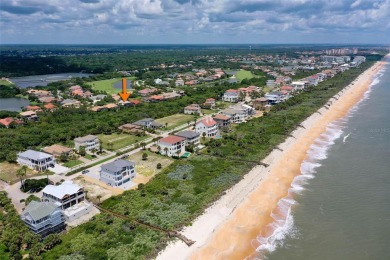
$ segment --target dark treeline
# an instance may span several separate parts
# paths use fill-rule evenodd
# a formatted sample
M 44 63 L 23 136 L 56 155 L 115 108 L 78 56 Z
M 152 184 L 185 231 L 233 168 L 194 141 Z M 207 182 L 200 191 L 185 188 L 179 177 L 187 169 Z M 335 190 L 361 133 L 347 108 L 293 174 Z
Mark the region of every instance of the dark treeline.
M 53 112 L 47 112 L 39 113 L 40 122 L 28 122 L 26 126 L 13 129 L 0 129 L 0 161 L 6 160 L 13 161 L 16 159 L 16 153 L 25 149 L 44 146 L 59 143 L 70 144 L 75 137 L 91 134 L 110 133 L 117 131 L 117 127 L 123 124 L 135 121 L 145 117 L 159 118 L 177 113 L 182 112 L 183 107 L 192 103 L 203 103 L 207 97 L 219 98 L 224 91 L 233 86 L 227 85 L 219 85 L 215 87 L 200 87 L 196 89 L 187 89 L 185 97 L 175 100 L 158 103 L 145 103 L 135 107 L 129 108 L 123 108 L 116 111 L 102 111 L 98 113 L 90 111 L 86 108 L 61 108 Z

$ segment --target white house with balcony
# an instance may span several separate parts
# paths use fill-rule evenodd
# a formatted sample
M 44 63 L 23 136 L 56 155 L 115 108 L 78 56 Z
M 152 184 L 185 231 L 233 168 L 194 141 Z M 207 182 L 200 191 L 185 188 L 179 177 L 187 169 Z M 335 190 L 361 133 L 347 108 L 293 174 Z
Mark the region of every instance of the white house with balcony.
M 64 181 L 63 183 L 57 186 L 53 185 L 47 185 L 42 191 L 43 194 L 41 200 L 44 202 L 49 202 L 53 204 L 62 210 L 66 221 L 70 222 L 90 212 L 93 208 L 92 204 L 87 202 L 85 196 L 84 189 L 70 181 Z
M 101 166 L 100 175 L 100 180 L 111 186 L 115 187 L 119 187 L 135 178 L 136 174 L 135 167 L 135 163 L 127 160 L 119 159 Z
M 25 165 L 30 168 L 39 171 L 44 171 L 55 166 L 55 159 L 53 155 L 42 152 L 40 152 L 32 150 L 27 150 L 27 151 L 19 153 L 18 153 L 17 157 L 17 162 L 22 165 Z
M 184 153 L 185 152 L 186 138 L 178 136 L 169 135 L 166 137 L 162 138 L 158 141 L 158 145 L 160 148 L 160 153 L 164 155 L 171 156 L 178 156 Z
M 52 233 L 56 233 L 61 231 L 65 229 L 65 220 L 62 213 L 61 209 L 57 207 L 57 206 L 50 202 L 43 202 L 31 201 L 28 205 L 23 211 L 21 215 L 21 219 L 28 227 L 31 230 L 36 234 L 40 235 L 44 237 Z
M 222 98 L 223 101 L 228 102 L 238 102 L 239 100 L 240 94 L 239 90 L 233 89 L 228 89 L 230 90 L 226 90 Z
M 74 140 L 75 144 L 75 148 L 76 150 L 80 150 L 80 147 L 85 147 L 86 152 L 87 151 L 90 151 L 94 149 L 98 150 L 100 147 L 100 143 L 98 137 L 94 135 L 87 135 L 87 136 L 75 138 Z
M 184 110 L 184 114 L 195 114 L 200 115 L 201 113 L 201 107 L 197 104 L 192 104 L 190 105 L 185 107 Z
M 205 136 L 208 137 L 214 137 L 218 135 L 218 125 L 214 119 L 210 117 L 206 117 L 196 123 L 195 127 L 195 131 L 201 135 L 202 137 L 205 132 Z

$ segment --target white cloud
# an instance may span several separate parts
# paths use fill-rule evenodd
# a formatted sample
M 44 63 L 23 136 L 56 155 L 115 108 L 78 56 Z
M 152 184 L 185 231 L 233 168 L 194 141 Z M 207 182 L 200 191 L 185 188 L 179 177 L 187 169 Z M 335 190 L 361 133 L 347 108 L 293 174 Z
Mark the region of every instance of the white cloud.
M 278 35 L 289 35 L 285 41 L 291 40 L 294 35 L 311 33 L 316 40 L 315 34 L 320 32 L 333 38 L 334 34 L 346 32 L 356 35 L 362 35 L 366 32 L 382 35 L 382 40 L 390 42 L 390 21 L 390 0 L 237 0 L 78 0 L 53 0 L 45 2 L 38 0 L 2 0 L 0 7 L 0 28 L 2 32 L 2 42 L 19 42 L 38 39 L 51 34 L 62 34 L 64 38 L 73 39 L 77 38 L 86 41 L 94 35 L 108 35 L 100 41 L 114 40 L 119 35 L 132 35 L 127 38 L 117 38 L 118 42 L 128 39 L 133 41 L 139 34 L 139 40 L 169 41 L 171 35 L 180 35 L 182 41 L 194 38 L 208 43 L 210 33 L 223 39 L 227 34 L 232 41 L 241 41 L 244 37 L 233 35 L 241 35 L 246 34 L 249 42 L 258 39 L 254 36 L 261 34 Z

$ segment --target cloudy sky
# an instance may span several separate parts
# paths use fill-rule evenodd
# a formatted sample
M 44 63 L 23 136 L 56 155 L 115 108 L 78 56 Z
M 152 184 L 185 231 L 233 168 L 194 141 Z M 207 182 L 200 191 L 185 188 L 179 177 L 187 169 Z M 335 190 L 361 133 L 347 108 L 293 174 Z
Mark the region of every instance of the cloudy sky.
M 132 44 L 195 43 L 379 43 L 390 44 L 390 0 L 0 0 L 0 43 L 108 43 Z

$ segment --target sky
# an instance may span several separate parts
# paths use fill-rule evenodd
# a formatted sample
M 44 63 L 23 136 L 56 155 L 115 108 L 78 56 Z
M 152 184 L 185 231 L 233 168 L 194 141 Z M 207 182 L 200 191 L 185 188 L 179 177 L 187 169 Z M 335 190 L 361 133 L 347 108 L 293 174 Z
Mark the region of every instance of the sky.
M 332 43 L 355 44 L 390 44 L 390 0 L 221 0 L 0 0 L 0 44 L 169 44 L 241 44 L 250 43 L 254 44 L 279 43 Z

